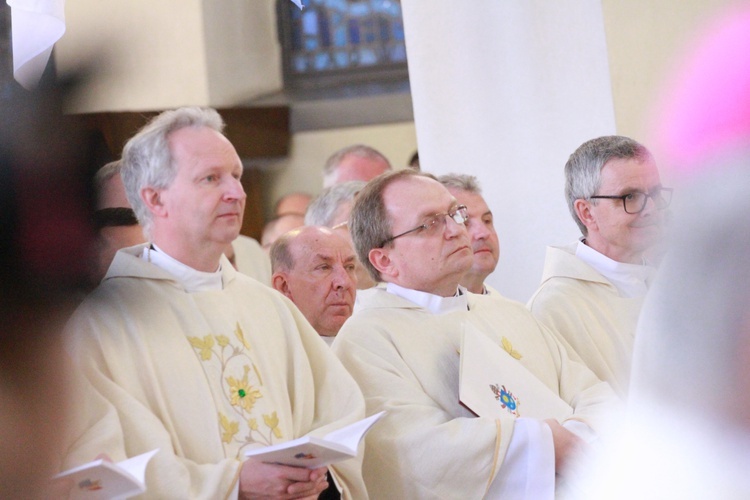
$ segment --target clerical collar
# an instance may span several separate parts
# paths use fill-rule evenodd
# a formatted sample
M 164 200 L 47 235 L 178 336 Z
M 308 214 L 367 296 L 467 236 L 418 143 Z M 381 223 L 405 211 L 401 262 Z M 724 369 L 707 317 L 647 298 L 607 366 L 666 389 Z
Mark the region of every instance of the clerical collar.
M 222 290 L 223 286 L 221 268 L 221 263 L 215 272 L 205 272 L 199 271 L 184 264 L 170 256 L 154 244 L 145 247 L 141 257 L 142 259 L 150 262 L 171 274 L 178 280 L 188 293 L 210 291 Z
M 644 263 L 643 265 L 618 262 L 600 253 L 587 245 L 581 239 L 576 248 L 576 257 L 596 270 L 616 287 L 621 296 L 629 298 L 641 297 L 645 295 L 656 272 L 655 268 Z
M 405 288 L 392 283 L 387 283 L 386 287 L 386 291 L 410 301 L 428 310 L 434 314 L 441 314 L 461 310 L 466 311 L 468 309 L 467 289 L 458 285 L 456 295 L 449 297 L 444 297 L 421 291 Z

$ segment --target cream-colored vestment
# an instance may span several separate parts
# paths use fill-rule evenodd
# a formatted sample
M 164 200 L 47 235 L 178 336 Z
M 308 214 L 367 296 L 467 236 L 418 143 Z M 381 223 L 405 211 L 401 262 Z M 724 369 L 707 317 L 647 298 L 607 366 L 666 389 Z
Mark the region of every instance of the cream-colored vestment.
M 102 284 L 89 296 L 74 314 L 68 326 L 74 358 L 97 391 L 117 409 L 120 429 L 101 429 L 102 440 L 90 439 L 72 454 L 68 465 L 106 451 L 114 460 L 160 448 L 147 469 L 148 498 L 224 498 L 235 487 L 245 449 L 289 440 L 310 433 L 322 435 L 364 417 L 364 403 L 358 386 L 294 305 L 280 294 L 239 273 L 222 257 L 222 290 L 188 293 L 169 273 L 139 257 L 145 247 L 141 246 L 119 251 Z M 357 459 L 339 463 L 331 468 L 346 498 L 367 498 Z M 108 449 L 113 433 L 121 433 L 125 449 Z

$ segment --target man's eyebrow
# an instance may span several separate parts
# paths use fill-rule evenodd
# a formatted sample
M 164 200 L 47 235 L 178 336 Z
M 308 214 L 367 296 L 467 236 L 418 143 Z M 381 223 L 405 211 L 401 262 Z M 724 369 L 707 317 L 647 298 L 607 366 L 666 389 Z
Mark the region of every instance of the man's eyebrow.
M 459 204 L 455 198 L 453 198 L 451 203 L 448 208 L 445 212 L 440 210 L 426 210 L 420 215 L 420 219 L 425 219 L 433 216 L 440 213 L 444 213 L 449 212 L 459 206 Z
M 630 186 L 622 188 L 619 192 L 624 195 L 635 192 L 645 192 L 642 189 Z M 661 181 L 648 189 L 645 193 L 648 194 L 655 189 L 659 189 L 663 188 Z

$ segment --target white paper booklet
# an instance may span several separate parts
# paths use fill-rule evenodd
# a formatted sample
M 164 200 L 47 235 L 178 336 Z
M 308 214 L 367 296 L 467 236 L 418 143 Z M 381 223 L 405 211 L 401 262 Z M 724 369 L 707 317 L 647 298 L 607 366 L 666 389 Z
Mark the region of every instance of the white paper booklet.
M 555 418 L 561 421 L 573 413 L 573 409 L 517 360 L 475 327 L 467 323 L 465 328 L 461 346 L 459 389 L 459 401 L 479 416 L 496 418 L 502 415 L 510 414 L 515 416 L 542 419 Z
M 385 410 L 364 419 L 332 432 L 321 438 L 313 436 L 306 436 L 290 441 L 266 447 L 253 449 L 246 451 L 245 456 L 265 462 L 275 463 L 312 469 L 324 466 L 356 456 L 359 443 L 372 425 L 384 415 Z
M 74 500 L 123 499 L 146 492 L 145 479 L 145 472 L 149 461 L 160 449 L 156 449 L 149 452 L 115 463 L 100 459 L 88 463 L 68 470 L 53 477 L 53 481 L 72 481 L 73 485 L 68 499 Z

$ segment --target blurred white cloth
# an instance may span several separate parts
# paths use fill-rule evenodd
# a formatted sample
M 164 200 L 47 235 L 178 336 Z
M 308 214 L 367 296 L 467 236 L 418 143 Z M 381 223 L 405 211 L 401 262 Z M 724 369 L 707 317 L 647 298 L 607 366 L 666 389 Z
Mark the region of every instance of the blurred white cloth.
M 54 45 L 62 36 L 65 32 L 65 18 L 64 14 L 65 0 L 7 0 L 7 4 L 11 7 L 12 41 L 14 77 L 24 88 L 31 89 L 37 85 L 45 69 Z

